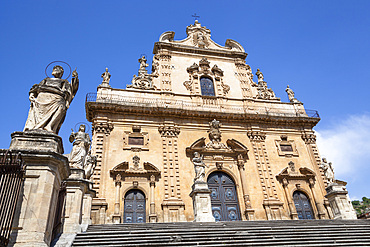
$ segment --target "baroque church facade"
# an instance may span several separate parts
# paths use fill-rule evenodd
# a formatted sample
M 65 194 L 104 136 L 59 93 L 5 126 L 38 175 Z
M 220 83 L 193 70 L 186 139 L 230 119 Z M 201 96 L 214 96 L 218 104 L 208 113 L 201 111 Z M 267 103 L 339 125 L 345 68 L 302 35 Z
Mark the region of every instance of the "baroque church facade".
M 197 21 L 186 29 L 187 37 L 183 40 L 174 40 L 175 32 L 164 32 L 154 45 L 151 74 L 147 70 L 148 65 L 145 56 L 139 59 L 139 70 L 125 90 L 109 86 L 110 75 L 107 68 L 103 76 L 103 82 L 98 86 L 97 93 L 87 95 L 86 108 L 87 119 L 93 124 L 92 153 L 97 156 L 97 164 L 92 179 L 96 195 L 92 203 L 91 215 L 93 224 L 156 222 L 188 222 L 194 220 L 194 207 L 191 195 L 193 183 L 200 176 L 208 185 L 211 202 L 212 214 L 216 221 L 249 220 L 328 219 L 334 218 L 333 210 L 325 195 L 328 182 L 323 170 L 313 128 L 320 120 L 316 111 L 309 111 L 295 98 L 292 90 L 288 86 L 287 91 L 290 102 L 282 102 L 267 85 L 262 72 L 258 69 L 254 77 L 251 67 L 246 62 L 247 54 L 238 42 L 228 39 L 223 47 L 212 40 L 210 31 Z M 201 159 L 202 166 L 196 172 L 195 158 Z

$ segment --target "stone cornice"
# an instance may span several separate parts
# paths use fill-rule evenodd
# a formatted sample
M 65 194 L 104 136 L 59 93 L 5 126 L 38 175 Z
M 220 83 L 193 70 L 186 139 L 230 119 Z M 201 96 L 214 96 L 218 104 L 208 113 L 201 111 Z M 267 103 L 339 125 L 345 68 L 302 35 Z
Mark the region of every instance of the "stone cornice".
M 312 129 L 320 120 L 320 118 L 304 116 L 276 116 L 268 114 L 236 113 L 229 113 L 212 111 L 212 112 L 205 110 L 203 111 L 198 109 L 192 110 L 173 108 L 153 106 L 154 107 L 143 107 L 139 105 L 127 105 L 111 103 L 95 102 L 86 102 L 86 116 L 88 121 L 92 122 L 94 118 L 100 114 L 104 115 L 108 113 L 115 114 L 121 114 L 146 115 L 149 117 L 166 117 L 170 116 L 184 118 L 194 118 L 214 119 L 240 121 L 254 123 L 281 125 L 286 125 L 305 126 Z

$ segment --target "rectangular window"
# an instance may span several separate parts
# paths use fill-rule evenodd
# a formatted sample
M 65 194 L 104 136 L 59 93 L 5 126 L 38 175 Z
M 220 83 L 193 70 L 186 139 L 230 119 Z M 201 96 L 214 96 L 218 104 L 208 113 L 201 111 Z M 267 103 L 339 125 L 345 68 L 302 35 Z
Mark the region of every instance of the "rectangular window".
M 144 145 L 144 137 L 129 137 L 128 141 L 128 145 Z
M 288 144 L 280 144 L 280 147 L 281 151 L 286 152 L 293 152 L 293 150 L 292 145 Z

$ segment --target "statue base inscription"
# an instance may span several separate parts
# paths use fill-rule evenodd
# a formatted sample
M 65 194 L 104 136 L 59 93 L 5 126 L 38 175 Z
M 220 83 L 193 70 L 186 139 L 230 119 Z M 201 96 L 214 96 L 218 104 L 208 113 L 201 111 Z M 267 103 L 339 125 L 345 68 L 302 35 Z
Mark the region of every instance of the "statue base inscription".
M 215 219 L 212 214 L 211 200 L 210 195 L 211 191 L 208 188 L 208 184 L 205 182 L 198 181 L 193 184 L 192 189 L 192 193 L 191 191 L 190 195 L 193 199 L 194 217 L 194 222 L 215 222 Z

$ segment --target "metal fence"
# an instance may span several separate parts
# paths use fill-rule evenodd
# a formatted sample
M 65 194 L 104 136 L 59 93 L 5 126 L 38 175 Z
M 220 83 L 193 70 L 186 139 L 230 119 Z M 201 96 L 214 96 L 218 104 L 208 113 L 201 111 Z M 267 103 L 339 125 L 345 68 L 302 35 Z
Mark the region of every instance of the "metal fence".
M 11 153 L 8 149 L 5 153 L 0 154 L 0 246 L 6 246 L 8 245 L 11 228 L 14 217 L 15 210 L 21 187 L 23 183 L 25 172 L 25 166 L 22 160 L 20 153 L 16 154 Z
M 183 110 L 190 110 L 202 112 L 211 112 L 237 114 L 254 114 L 279 117 L 301 117 L 320 118 L 318 112 L 315 110 L 304 110 L 300 107 L 296 108 L 295 105 L 287 104 L 271 104 L 267 107 L 245 106 L 242 103 L 238 105 L 229 103 L 225 104 L 217 102 L 217 99 L 210 102 L 209 97 L 202 97 L 203 104 L 198 104 L 189 101 L 170 99 L 166 99 L 143 97 L 132 97 L 115 94 L 104 94 L 88 93 L 86 96 L 86 102 L 94 102 L 108 104 L 115 104 L 134 107 L 140 107 L 161 108 Z

